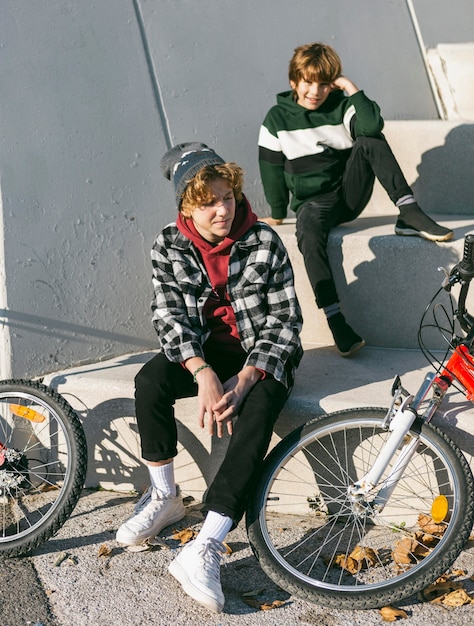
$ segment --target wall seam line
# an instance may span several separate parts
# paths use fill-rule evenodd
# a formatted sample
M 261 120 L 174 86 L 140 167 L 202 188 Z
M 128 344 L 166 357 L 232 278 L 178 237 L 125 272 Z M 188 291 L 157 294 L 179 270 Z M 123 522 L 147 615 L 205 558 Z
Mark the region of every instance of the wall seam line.
M 161 89 L 153 61 L 145 29 L 144 22 L 139 0 L 133 0 L 134 7 L 141 38 L 147 64 L 158 110 L 168 150 L 172 147 L 171 131 L 165 108 Z
M 5 231 L 3 208 L 3 198 L 1 180 L 0 181 L 0 278 L 1 282 L 0 289 L 0 306 L 1 310 L 0 325 L 0 379 L 8 379 L 12 378 L 12 359 L 11 338 L 9 325 L 8 310 L 6 268 L 4 231 Z
M 419 47 L 421 53 L 426 74 L 428 79 L 440 120 L 446 120 L 446 114 L 435 83 L 429 64 L 427 56 L 426 49 L 419 24 L 414 5 L 412 0 L 406 0 L 406 2 Z

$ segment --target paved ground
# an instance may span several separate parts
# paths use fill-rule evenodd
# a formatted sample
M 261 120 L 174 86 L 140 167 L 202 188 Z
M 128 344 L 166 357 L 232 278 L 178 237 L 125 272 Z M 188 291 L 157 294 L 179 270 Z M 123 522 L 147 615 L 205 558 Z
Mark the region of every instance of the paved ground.
M 60 626 L 51 612 L 48 598 L 39 579 L 32 559 L 28 558 L 20 559 L 5 559 L 0 562 L 0 626 L 23 626 L 27 625 L 36 626 Z
M 31 557 L 52 614 L 49 622 L 47 610 L 17 622 L 0 622 L 1 626 L 22 626 L 40 624 L 47 626 L 142 626 L 148 624 L 159 626 L 179 625 L 184 626 L 210 625 L 269 626 L 315 625 L 320 626 L 369 626 L 384 623 L 379 610 L 357 611 L 342 611 L 326 608 L 291 597 L 271 582 L 262 571 L 249 549 L 243 524 L 230 534 L 228 541 L 234 552 L 222 570 L 222 582 L 226 600 L 224 612 L 218 616 L 202 608 L 183 593 L 178 584 L 166 571 L 179 542 L 172 538 L 172 527 L 161 532 L 163 546 L 152 551 L 134 553 L 125 551 L 115 542 L 115 529 L 131 513 L 135 497 L 115 492 L 85 491 L 73 515 L 60 532 Z M 424 603 L 413 597 L 396 605 L 407 612 L 406 624 L 412 626 L 464 626 L 474 622 L 474 605 L 449 609 Z M 460 579 L 470 592 L 474 593 L 474 582 L 468 579 L 474 574 L 474 544 L 467 546 L 454 566 L 467 572 Z M 271 602 L 278 600 L 285 602 L 280 608 L 264 611 L 247 606 L 243 594 L 259 591 L 258 599 Z M 186 518 L 175 526 L 199 528 L 202 518 L 198 508 L 190 506 Z M 102 545 L 110 550 L 109 555 L 99 556 Z M 54 565 L 62 553 L 68 556 L 60 565 Z
M 291 597 L 271 582 L 261 570 L 248 545 L 243 523 L 227 539 L 234 552 L 221 572 L 226 602 L 223 614 L 215 615 L 202 608 L 184 594 L 166 569 L 179 543 L 172 538 L 172 528 L 165 529 L 161 535 L 163 546 L 150 552 L 126 552 L 114 540 L 116 529 L 131 513 L 136 497 L 115 488 L 115 492 L 85 490 L 72 516 L 58 534 L 28 559 L 11 559 L 0 563 L 0 626 L 197 626 L 202 624 L 218 626 L 295 626 L 306 625 L 329 626 L 370 626 L 383 623 L 379 610 L 357 611 L 340 611 L 326 608 Z M 281 436 L 309 414 L 307 408 L 317 404 L 320 413 L 356 405 L 379 406 L 388 404 L 390 383 L 395 373 L 400 373 L 411 391 L 416 389 L 428 366 L 416 352 L 365 349 L 356 361 L 340 359 L 328 347 L 306 353 L 301 372 L 298 393 L 300 414 L 283 416 L 278 427 Z M 81 411 L 91 449 L 91 467 L 98 465 L 92 449 L 109 450 L 108 459 L 114 459 L 109 446 L 99 444 L 112 436 L 105 426 L 117 416 L 131 416 L 131 368 L 140 367 L 140 355 L 124 358 L 52 376 L 70 402 L 75 401 L 88 410 Z M 410 598 L 397 605 L 407 613 L 406 626 L 463 626 L 474 623 L 474 605 L 449 609 L 425 603 L 416 598 Z M 439 418 L 450 435 L 460 446 L 474 469 L 474 409 L 459 392 L 450 395 Z M 454 566 L 465 571 L 460 579 L 474 596 L 474 544 L 467 546 Z M 259 591 L 258 600 L 283 601 L 281 608 L 259 611 L 245 603 L 244 593 Z M 191 506 L 185 519 L 177 527 L 199 527 L 202 519 L 198 509 Z M 114 477 L 114 468 L 129 469 L 128 457 L 117 465 L 103 465 L 103 478 Z M 106 389 L 113 399 L 101 422 L 99 408 L 106 404 Z M 99 556 L 99 551 L 104 544 L 111 552 L 106 556 Z M 54 565 L 63 553 L 67 556 L 60 565 Z M 198 464 L 193 464 L 194 472 L 200 469 Z M 116 482 L 124 482 L 118 474 Z

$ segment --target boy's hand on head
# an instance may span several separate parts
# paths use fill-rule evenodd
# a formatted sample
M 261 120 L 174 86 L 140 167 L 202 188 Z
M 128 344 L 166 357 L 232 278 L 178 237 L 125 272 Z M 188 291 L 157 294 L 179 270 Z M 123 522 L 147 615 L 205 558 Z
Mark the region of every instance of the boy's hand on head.
M 351 80 L 344 76 L 340 76 L 332 83 L 333 89 L 340 89 L 346 92 L 350 96 L 358 92 L 359 89 Z
M 259 221 L 266 223 L 271 226 L 277 226 L 282 224 L 283 223 L 283 219 L 277 219 L 270 217 L 266 217 L 268 218 L 258 218 Z

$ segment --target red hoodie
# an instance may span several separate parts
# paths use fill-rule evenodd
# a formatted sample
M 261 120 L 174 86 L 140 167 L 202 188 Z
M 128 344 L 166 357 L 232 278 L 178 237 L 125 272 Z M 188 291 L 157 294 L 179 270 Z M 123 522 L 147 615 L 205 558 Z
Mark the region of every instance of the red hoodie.
M 213 291 L 205 305 L 204 310 L 208 325 L 211 331 L 211 335 L 207 341 L 205 346 L 215 345 L 241 353 L 243 352 L 233 310 L 227 292 L 228 269 L 231 246 L 238 240 L 256 223 L 257 217 L 253 212 L 249 203 L 244 195 L 241 203 L 237 205 L 234 219 L 230 233 L 223 241 L 216 245 L 205 240 L 197 231 L 192 220 L 183 217 L 180 212 L 177 222 L 177 227 L 184 236 L 191 240 L 200 252 L 212 286 Z

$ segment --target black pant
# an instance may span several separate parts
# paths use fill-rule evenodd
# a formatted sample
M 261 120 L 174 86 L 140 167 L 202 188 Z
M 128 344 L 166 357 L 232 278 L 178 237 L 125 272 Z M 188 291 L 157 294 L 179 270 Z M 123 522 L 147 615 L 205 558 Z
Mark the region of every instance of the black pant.
M 254 385 L 240 408 L 238 419 L 234 423 L 233 431 L 225 457 L 212 483 L 207 490 L 204 509 L 227 515 L 237 524 L 245 511 L 247 498 L 253 487 L 270 442 L 274 424 L 287 399 L 288 393 L 284 385 L 267 376 Z M 177 431 L 173 406 L 176 399 L 197 395 L 197 386 L 193 381 L 191 374 L 179 364 L 171 363 L 161 352 L 152 359 L 140 370 L 135 379 L 136 416 L 141 440 L 142 455 L 145 460 L 154 462 L 171 458 L 177 455 Z M 220 366 L 211 363 L 222 382 L 234 375 L 242 368 L 244 357 L 224 357 L 225 364 Z
M 360 137 L 356 140 L 346 165 L 341 185 L 337 190 L 308 200 L 298 209 L 296 219 L 296 234 L 299 249 L 303 256 L 307 273 L 319 308 L 325 307 L 339 301 L 327 253 L 327 245 L 329 233 L 332 228 L 342 223 L 351 221 L 358 217 L 368 203 L 372 194 L 375 178 L 377 178 L 394 203 L 403 196 L 413 194 L 390 148 L 382 134 L 377 137 Z

